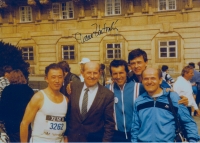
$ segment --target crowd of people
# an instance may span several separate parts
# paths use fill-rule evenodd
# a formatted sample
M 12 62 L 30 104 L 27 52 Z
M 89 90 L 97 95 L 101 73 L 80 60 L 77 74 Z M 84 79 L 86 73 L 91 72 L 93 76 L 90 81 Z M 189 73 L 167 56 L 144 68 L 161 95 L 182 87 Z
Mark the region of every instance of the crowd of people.
M 196 123 L 192 117 L 195 111 L 197 116 L 200 116 L 200 111 L 198 106 L 199 102 L 195 102 L 194 95 L 199 96 L 198 87 L 200 76 L 199 72 L 195 71 L 194 64 L 191 63 L 183 68 L 181 74 L 176 81 L 168 74 L 168 65 L 163 65 L 161 69 L 149 68 L 147 55 L 145 51 L 140 49 L 135 49 L 130 52 L 128 56 L 128 62 L 120 59 L 115 59 L 110 62 L 109 68 L 111 80 L 106 82 L 105 65 L 92 61 L 87 58 L 83 58 L 80 63 L 80 76 L 70 72 L 70 66 L 65 60 L 58 63 L 52 63 L 45 68 L 45 80 L 48 85 L 45 89 L 41 90 L 34 94 L 33 90 L 29 87 L 25 78 L 20 70 L 12 70 L 12 67 L 6 66 L 0 71 L 3 71 L 0 80 L 0 121 L 4 122 L 9 137 L 11 142 L 106 142 L 173 142 L 176 134 L 176 126 L 173 112 L 170 107 L 169 98 L 172 100 L 173 106 L 176 110 L 176 114 L 181 124 L 184 128 L 187 141 L 192 142 L 196 142 L 200 140 Z

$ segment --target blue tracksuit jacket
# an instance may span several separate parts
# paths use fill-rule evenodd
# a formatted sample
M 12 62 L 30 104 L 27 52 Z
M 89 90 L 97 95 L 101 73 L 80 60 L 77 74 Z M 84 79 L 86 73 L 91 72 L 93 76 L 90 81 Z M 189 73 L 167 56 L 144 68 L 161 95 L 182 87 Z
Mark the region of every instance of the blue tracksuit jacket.
M 151 96 L 149 96 L 147 92 L 144 93 L 137 98 L 134 107 L 134 111 L 132 123 L 131 136 L 132 136 L 131 141 L 134 142 L 140 141 L 145 142 L 172 142 L 174 141 L 175 133 L 175 124 L 174 117 L 170 109 L 169 104 L 167 97 L 168 93 L 164 88 L 163 91 L 163 95 L 154 100 Z M 197 126 L 196 124 L 190 115 L 188 110 L 184 105 L 180 104 L 177 103 L 180 98 L 177 93 L 171 91 L 170 95 L 173 105 L 176 110 L 181 122 L 184 126 L 187 133 L 187 138 L 191 141 L 198 141 L 199 138 L 198 133 Z
M 113 92 L 114 90 L 115 102 L 114 100 L 115 104 L 114 107 L 115 111 L 116 129 L 116 130 L 127 133 L 131 131 L 131 125 L 133 116 L 133 112 L 135 99 L 136 98 L 138 97 L 133 97 L 137 94 L 135 93 L 138 92 L 138 96 L 139 95 L 145 92 L 145 90 L 142 84 L 138 83 L 137 84 L 134 82 L 130 80 L 128 80 L 125 84 L 123 88 L 124 89 L 120 89 L 118 85 L 115 83 L 111 85 L 107 85 L 105 86 Z M 136 84 L 138 88 L 134 88 L 135 86 Z M 134 89 L 137 89 L 138 91 L 134 91 Z M 111 88 L 112 86 L 112 90 Z

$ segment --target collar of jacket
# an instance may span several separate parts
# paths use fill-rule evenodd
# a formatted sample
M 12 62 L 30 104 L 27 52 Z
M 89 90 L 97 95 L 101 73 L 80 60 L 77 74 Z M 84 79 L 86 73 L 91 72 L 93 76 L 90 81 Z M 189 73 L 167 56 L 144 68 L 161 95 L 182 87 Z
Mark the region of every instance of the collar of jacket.
M 170 91 L 166 91 L 166 88 L 162 88 L 163 92 L 163 93 L 164 94 L 159 97 L 164 96 L 168 96 L 169 92 Z M 143 95 L 143 97 L 152 98 L 146 91 Z

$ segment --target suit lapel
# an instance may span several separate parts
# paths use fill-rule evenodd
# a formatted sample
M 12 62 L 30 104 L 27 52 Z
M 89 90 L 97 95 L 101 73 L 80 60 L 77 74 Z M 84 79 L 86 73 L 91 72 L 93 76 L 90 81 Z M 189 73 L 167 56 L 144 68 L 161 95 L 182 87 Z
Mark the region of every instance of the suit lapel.
M 86 115 L 86 118 L 84 120 L 96 109 L 104 97 L 104 94 L 101 93 L 103 93 L 102 90 L 103 90 L 101 86 L 98 84 L 98 88 L 97 93 L 93 102 L 89 110 Z
M 80 111 L 79 102 L 81 93 L 84 83 L 80 83 L 82 84 L 78 84 L 77 88 L 74 90 L 76 90 L 75 94 L 76 92 L 75 97 L 75 105 L 77 113 L 80 119 L 82 118 L 81 112 Z

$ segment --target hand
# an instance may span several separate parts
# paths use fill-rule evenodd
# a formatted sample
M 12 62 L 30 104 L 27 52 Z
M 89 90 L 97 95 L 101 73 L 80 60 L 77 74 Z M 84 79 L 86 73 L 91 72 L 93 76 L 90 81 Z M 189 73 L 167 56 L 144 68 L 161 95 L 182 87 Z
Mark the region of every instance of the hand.
M 173 89 L 171 88 L 166 88 L 166 92 L 170 92 L 168 91 L 173 92 Z
M 198 113 L 195 115 L 200 117 L 200 110 L 199 109 L 195 111 Z
M 179 97 L 181 98 L 178 103 L 181 104 L 185 104 L 183 105 L 188 106 L 189 100 L 188 102 L 188 98 L 182 95 Z
M 64 136 L 64 143 L 68 143 L 68 137 L 66 136 Z
M 69 81 L 71 82 L 67 85 L 66 90 L 69 95 L 71 94 L 71 85 L 72 81 Z

